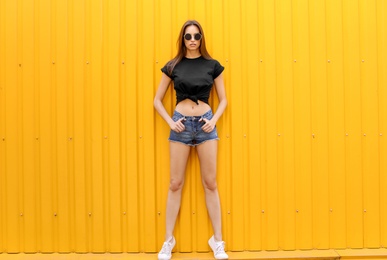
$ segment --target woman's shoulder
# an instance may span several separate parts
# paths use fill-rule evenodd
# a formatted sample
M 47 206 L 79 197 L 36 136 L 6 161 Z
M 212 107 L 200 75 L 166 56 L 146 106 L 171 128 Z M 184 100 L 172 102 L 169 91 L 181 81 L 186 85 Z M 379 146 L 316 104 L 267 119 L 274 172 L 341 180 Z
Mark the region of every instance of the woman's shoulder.
M 173 78 L 173 63 L 174 59 L 173 59 L 171 60 L 170 60 L 166 63 L 165 64 L 161 69 L 162 72 L 168 76 L 168 77 Z
M 212 74 L 214 78 L 218 77 L 223 71 L 224 70 L 224 66 L 216 59 L 211 58 L 211 59 L 207 60 L 210 62 L 210 66 L 212 71 Z
M 172 60 L 168 60 L 164 65 L 166 67 L 171 66 L 174 60 L 175 59 L 170 59 Z
M 212 58 L 204 58 L 203 56 L 203 60 L 206 60 L 204 61 L 214 65 L 221 65 L 221 62 L 220 64 L 219 60 L 216 59 L 211 57 Z

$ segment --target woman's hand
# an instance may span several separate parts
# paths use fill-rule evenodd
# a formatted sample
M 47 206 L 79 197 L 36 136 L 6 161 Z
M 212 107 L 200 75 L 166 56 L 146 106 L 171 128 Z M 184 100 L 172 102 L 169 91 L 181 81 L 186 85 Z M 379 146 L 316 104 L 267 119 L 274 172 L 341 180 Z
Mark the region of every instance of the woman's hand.
M 204 118 L 200 119 L 200 122 L 203 121 L 206 123 L 202 126 L 202 130 L 207 133 L 209 133 L 213 131 L 215 127 L 215 123 L 211 120 L 205 119 L 207 118 Z
M 180 119 L 175 122 L 170 123 L 170 126 L 171 130 L 172 130 L 178 133 L 183 132 L 185 129 L 185 127 L 182 121 L 186 119 L 184 117 Z

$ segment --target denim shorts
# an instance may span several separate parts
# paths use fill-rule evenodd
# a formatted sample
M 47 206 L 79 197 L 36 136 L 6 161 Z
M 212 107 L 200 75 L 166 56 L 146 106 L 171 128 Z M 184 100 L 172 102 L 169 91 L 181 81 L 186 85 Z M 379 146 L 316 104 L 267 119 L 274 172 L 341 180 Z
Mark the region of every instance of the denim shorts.
M 185 118 L 182 121 L 186 129 L 182 132 L 178 133 L 172 130 L 170 132 L 169 141 L 178 142 L 182 143 L 189 146 L 196 146 L 206 141 L 213 140 L 219 140 L 217 132 L 216 127 L 209 133 L 202 131 L 202 127 L 205 123 L 203 118 L 210 120 L 213 116 L 212 110 L 210 110 L 201 116 L 185 116 L 175 110 L 172 118 L 175 122 L 182 118 Z

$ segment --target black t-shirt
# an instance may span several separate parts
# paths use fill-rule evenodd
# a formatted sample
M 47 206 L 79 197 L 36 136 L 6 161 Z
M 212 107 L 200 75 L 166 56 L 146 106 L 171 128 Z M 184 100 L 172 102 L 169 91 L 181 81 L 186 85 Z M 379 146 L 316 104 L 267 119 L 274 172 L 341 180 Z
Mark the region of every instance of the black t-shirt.
M 176 92 L 177 100 L 177 104 L 181 101 L 187 99 L 187 98 L 197 103 L 198 103 L 198 100 L 202 101 L 208 104 L 208 101 L 213 84 L 215 79 L 223 72 L 224 68 L 217 60 L 211 59 L 206 59 L 200 55 L 200 57 L 191 59 L 184 57 L 174 68 L 171 74 L 168 73 L 167 64 L 160 70 L 174 81 L 174 88 Z

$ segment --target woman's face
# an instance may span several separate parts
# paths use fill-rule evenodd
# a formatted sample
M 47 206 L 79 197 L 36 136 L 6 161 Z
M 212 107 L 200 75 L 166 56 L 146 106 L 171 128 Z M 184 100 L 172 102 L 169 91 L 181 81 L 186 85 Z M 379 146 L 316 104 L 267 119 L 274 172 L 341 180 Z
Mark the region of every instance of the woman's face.
M 195 25 L 191 25 L 186 27 L 184 35 L 184 42 L 187 49 L 187 50 L 194 51 L 199 49 L 201 41 L 201 37 L 199 30 Z M 200 39 L 198 39 L 199 37 L 200 37 Z M 189 40 L 186 39 L 188 38 Z

